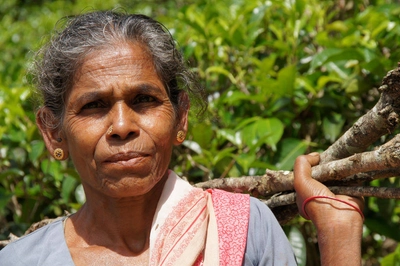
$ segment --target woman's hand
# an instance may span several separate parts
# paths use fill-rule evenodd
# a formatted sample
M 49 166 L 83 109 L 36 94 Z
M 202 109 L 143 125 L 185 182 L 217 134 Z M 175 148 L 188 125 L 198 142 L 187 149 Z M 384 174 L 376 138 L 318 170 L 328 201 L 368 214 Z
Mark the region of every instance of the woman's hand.
M 313 153 L 308 155 L 299 156 L 296 160 L 294 167 L 294 186 L 297 193 L 297 204 L 301 215 L 307 219 L 311 219 L 317 229 L 320 252 L 322 265 L 361 265 L 361 240 L 363 219 L 362 210 L 364 205 L 362 199 L 343 195 L 335 195 L 324 185 L 311 177 L 311 167 L 318 164 L 319 160 L 319 153 Z

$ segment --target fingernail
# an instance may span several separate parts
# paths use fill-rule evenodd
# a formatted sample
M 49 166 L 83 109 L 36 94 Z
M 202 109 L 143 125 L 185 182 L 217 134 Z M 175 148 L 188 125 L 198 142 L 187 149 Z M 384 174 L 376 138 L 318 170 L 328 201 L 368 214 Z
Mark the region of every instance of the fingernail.
M 319 156 L 319 153 L 317 152 L 311 152 L 313 153 L 309 153 L 308 155 L 313 156 Z

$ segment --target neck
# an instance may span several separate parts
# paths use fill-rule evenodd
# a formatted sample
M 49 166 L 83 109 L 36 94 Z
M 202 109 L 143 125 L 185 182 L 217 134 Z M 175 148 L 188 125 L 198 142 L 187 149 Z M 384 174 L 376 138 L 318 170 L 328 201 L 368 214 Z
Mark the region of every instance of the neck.
M 87 197 L 87 201 L 77 213 L 71 217 L 74 230 L 78 239 L 81 238 L 83 245 L 92 246 L 103 246 L 112 249 L 116 249 L 128 251 L 134 254 L 139 254 L 148 248 L 151 228 L 155 211 L 165 183 L 168 176 L 166 176 L 150 191 L 144 195 L 128 198 L 111 198 L 99 193 L 86 193 L 91 197 Z

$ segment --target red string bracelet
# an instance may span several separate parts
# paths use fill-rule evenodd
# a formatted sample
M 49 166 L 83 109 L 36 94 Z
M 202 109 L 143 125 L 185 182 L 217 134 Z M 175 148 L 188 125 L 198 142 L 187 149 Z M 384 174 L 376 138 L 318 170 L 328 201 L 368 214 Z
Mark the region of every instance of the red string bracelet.
M 302 210 L 305 216 L 305 218 L 310 220 L 310 218 L 307 213 L 305 209 L 306 205 L 311 201 L 315 199 L 323 198 L 328 199 L 334 200 L 345 204 L 355 209 L 361 216 L 364 221 L 364 215 L 362 211 L 356 206 L 344 200 L 328 196 L 313 196 L 308 198 L 303 202 L 302 206 Z

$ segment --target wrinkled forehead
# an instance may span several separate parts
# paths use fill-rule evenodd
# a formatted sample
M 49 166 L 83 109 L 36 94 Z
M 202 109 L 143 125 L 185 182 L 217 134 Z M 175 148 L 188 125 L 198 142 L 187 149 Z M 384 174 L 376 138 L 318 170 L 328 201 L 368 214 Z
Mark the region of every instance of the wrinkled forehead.
M 143 67 L 150 68 L 155 70 L 153 59 L 149 50 L 145 45 L 138 42 L 133 43 L 119 42 L 90 49 L 90 51 L 83 55 L 79 62 L 79 63 L 73 76 L 73 81 L 75 82 L 79 80 L 80 76 L 88 71 L 92 71 L 97 68 L 99 69 L 106 68 L 113 66 L 118 70 L 118 64 L 115 64 L 115 62 L 123 62 L 128 63 L 134 65 L 138 67 Z
M 143 45 L 135 44 L 120 43 L 115 45 L 106 46 L 93 50 L 84 57 L 82 59 L 79 66 L 73 76 L 73 80 L 71 88 L 67 94 L 66 100 L 67 99 L 78 83 L 82 88 L 82 83 L 86 83 L 89 87 L 91 82 L 123 82 L 125 78 L 128 82 L 136 79 L 149 80 L 158 80 L 158 81 L 165 91 L 164 85 L 157 72 L 149 52 Z

